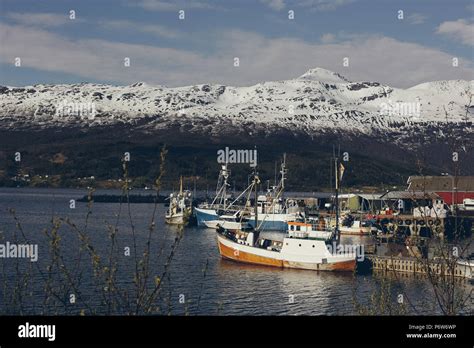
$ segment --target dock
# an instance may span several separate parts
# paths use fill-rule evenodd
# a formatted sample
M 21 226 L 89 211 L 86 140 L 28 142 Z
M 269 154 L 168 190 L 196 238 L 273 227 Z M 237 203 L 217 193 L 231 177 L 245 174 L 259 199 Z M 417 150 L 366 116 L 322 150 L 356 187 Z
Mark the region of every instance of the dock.
M 428 264 L 431 271 L 431 273 L 437 275 L 451 276 L 451 268 L 444 262 L 435 260 L 429 261 L 423 260 L 421 261 L 415 258 L 388 256 L 367 255 L 366 257 L 371 261 L 373 270 L 392 271 L 405 273 L 422 274 L 428 274 Z M 473 271 L 472 266 L 464 265 L 457 263 L 454 268 L 454 276 L 459 277 L 473 279 Z

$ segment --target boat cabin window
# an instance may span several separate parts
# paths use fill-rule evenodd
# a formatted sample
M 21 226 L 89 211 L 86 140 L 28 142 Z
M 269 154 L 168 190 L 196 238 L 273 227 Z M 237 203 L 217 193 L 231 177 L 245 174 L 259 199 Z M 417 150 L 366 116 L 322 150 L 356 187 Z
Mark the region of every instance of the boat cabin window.
M 299 231 L 301 230 L 301 228 L 298 224 L 298 226 L 296 226 L 296 230 Z

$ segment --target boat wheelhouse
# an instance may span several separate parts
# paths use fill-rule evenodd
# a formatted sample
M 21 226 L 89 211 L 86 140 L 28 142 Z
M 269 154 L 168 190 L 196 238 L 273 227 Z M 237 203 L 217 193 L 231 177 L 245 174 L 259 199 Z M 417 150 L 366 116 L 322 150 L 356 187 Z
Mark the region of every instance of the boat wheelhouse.
M 288 221 L 288 234 L 290 237 L 303 238 L 317 239 L 322 240 L 329 240 L 333 238 L 335 234 L 335 228 L 331 227 L 329 221 L 326 220 L 329 218 L 322 217 L 316 218 L 301 219 L 294 221 Z

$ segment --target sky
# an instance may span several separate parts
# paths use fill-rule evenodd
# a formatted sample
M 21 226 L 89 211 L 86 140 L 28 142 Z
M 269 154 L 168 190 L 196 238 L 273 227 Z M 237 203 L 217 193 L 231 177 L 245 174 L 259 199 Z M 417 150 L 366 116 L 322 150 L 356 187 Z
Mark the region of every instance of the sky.
M 242 0 L 205 0 L 0 0 L 0 85 L 19 86 L 39 84 L 88 82 L 127 85 L 141 81 L 151 85 L 180 86 L 208 83 L 241 86 L 248 86 L 258 83 L 296 78 L 309 69 L 319 67 L 337 72 L 352 81 L 376 81 L 395 87 L 405 88 L 429 81 L 451 79 L 474 80 L 474 1 L 454 0 Z

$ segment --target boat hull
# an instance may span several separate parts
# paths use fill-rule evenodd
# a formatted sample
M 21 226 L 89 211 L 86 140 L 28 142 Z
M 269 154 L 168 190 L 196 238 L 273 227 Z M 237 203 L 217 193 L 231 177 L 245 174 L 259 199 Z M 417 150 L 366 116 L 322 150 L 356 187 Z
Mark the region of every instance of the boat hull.
M 196 215 L 197 225 L 200 227 L 207 227 L 206 224 L 207 221 L 212 221 L 220 219 L 217 213 L 214 209 L 196 208 L 194 210 Z
M 268 257 L 262 255 L 258 255 L 237 249 L 230 246 L 226 243 L 221 240 L 218 240 L 219 252 L 223 258 L 235 261 L 251 264 L 270 266 L 279 267 L 283 267 L 283 261 L 274 258 Z
M 232 221 L 215 220 L 212 220 L 208 221 L 203 221 L 204 226 L 208 228 L 216 229 L 219 226 L 223 227 L 222 228 L 234 230 L 239 230 L 243 228 L 246 224 L 240 223 L 242 222 Z
M 165 221 L 167 224 L 174 225 L 182 225 L 187 224 L 191 215 L 191 211 L 187 211 L 183 213 L 181 212 L 175 214 L 169 215 L 169 214 L 165 216 Z
M 275 267 L 311 270 L 332 271 L 354 271 L 356 266 L 356 259 L 352 256 L 338 258 L 339 260 L 324 261 L 315 259 L 305 258 L 298 259 L 298 255 L 285 255 L 280 252 L 262 249 L 237 243 L 219 235 L 217 235 L 219 251 L 222 258 L 243 263 Z
M 174 225 L 180 225 L 184 224 L 184 218 L 182 214 L 178 214 L 176 215 L 171 216 L 167 216 L 165 217 L 165 221 L 167 224 Z
M 166 217 L 165 220 L 166 223 L 172 225 L 180 225 L 184 224 L 184 220 L 182 216 L 180 217 Z
M 362 227 L 348 227 L 342 226 L 344 227 L 340 227 L 339 230 L 341 235 L 357 235 L 361 236 L 366 235 L 370 235 L 371 231 L 370 228 Z

